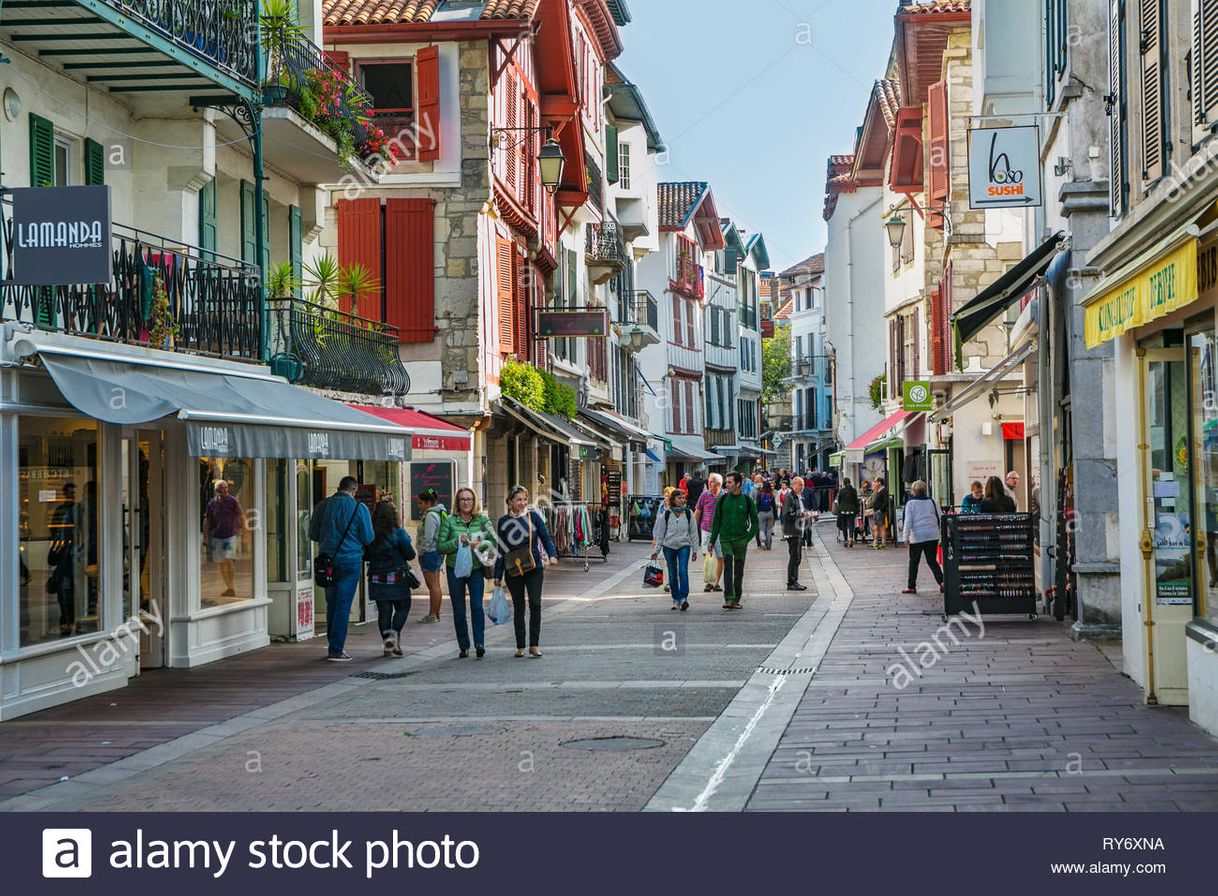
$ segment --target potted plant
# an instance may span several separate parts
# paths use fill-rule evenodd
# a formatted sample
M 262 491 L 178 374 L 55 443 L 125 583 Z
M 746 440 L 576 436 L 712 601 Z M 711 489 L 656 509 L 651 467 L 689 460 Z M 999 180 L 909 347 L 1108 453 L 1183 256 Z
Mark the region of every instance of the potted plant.
M 361 264 L 354 264 L 340 269 L 338 274 L 337 293 L 340 309 L 345 299 L 349 303 L 350 313 L 355 316 L 359 316 L 359 301 L 362 296 L 377 292 L 380 288 L 380 280 Z
M 293 265 L 290 261 L 284 261 L 270 269 L 267 274 L 267 291 L 270 299 L 288 299 L 295 295 L 300 286 L 299 282 L 296 277 Z
M 267 71 L 263 85 L 264 101 L 267 105 L 281 105 L 286 101 L 290 76 L 286 69 L 286 58 L 288 50 L 305 39 L 304 31 L 298 22 L 295 0 L 263 0 L 259 19 L 262 48 L 266 53 Z
M 152 303 L 149 321 L 149 344 L 153 347 L 174 350 L 176 336 L 180 334 L 180 327 L 174 319 L 163 277 L 159 272 L 154 275 Z

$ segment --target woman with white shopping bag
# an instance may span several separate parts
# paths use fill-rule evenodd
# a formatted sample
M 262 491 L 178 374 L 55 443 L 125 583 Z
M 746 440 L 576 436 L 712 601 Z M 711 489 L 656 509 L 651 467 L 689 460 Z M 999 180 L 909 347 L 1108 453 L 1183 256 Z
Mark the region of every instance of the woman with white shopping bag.
M 479 511 L 476 495 L 470 488 L 462 488 L 456 493 L 453 513 L 445 518 L 441 527 L 436 549 L 446 558 L 448 583 L 460 658 L 467 658 L 470 646 L 470 633 L 467 621 L 467 594 L 469 616 L 472 617 L 473 645 L 480 660 L 485 654 L 485 617 L 483 604 L 485 587 L 484 566 L 494 548 L 494 536 L 489 519 Z
M 700 529 L 689 506 L 686 493 L 678 489 L 669 494 L 668 507 L 658 515 L 653 531 L 653 548 L 652 560 L 656 560 L 662 550 L 667 565 L 671 594 L 673 602 L 672 609 L 684 611 L 689 609 L 689 564 L 691 559 L 696 559 L 700 540 Z
M 499 556 L 495 565 L 495 586 L 502 587 L 505 576 L 514 607 L 514 623 L 517 646 L 516 657 L 526 656 L 526 605 L 528 612 L 527 636 L 529 656 L 542 657 L 539 643 L 541 626 L 542 594 L 544 579 L 543 546 L 550 566 L 558 566 L 557 550 L 540 513 L 529 508 L 529 492 L 523 485 L 511 487 L 506 501 L 509 512 L 498 520 Z

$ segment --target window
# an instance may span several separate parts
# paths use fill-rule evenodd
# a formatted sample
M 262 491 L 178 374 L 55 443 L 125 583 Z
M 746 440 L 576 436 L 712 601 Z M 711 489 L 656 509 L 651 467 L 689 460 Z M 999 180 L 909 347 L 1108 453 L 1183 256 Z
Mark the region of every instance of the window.
M 618 161 L 619 183 L 622 190 L 631 190 L 631 149 L 630 144 L 618 142 Z
M 415 101 L 414 66 L 412 62 L 403 60 L 359 63 L 359 82 L 372 98 L 373 116 L 376 124 L 385 130 L 387 135 L 394 136 L 404 131 L 413 134 L 415 118 Z M 412 147 L 413 137 L 409 140 L 402 139 L 403 146 Z
M 246 458 L 199 458 L 197 471 L 200 500 L 200 530 L 203 536 L 203 546 L 200 556 L 200 604 L 203 609 L 225 606 L 254 599 L 254 543 L 248 517 L 255 505 L 254 460 Z
M 98 458 L 98 425 L 96 421 L 72 418 L 21 417 L 18 426 L 18 469 L 19 645 L 30 646 L 102 630 L 99 527 L 101 485 Z
M 1056 99 L 1058 82 L 1061 76 L 1066 71 L 1069 45 L 1068 0 L 1045 0 L 1045 44 L 1046 102 L 1048 107 L 1052 107 Z
M 55 166 L 53 182 L 55 186 L 67 186 L 72 184 L 75 173 L 73 169 L 73 140 L 57 135 L 55 141 Z

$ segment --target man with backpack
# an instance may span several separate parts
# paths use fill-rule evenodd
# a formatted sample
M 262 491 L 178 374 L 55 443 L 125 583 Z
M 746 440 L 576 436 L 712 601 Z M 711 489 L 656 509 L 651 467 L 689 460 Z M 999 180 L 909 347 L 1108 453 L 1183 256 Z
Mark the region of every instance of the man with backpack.
M 723 551 L 725 602 L 722 609 L 735 610 L 741 609 L 744 571 L 748 547 L 755 537 L 759 527 L 757 506 L 749 496 L 742 493 L 743 477 L 739 472 L 727 473 L 724 492 L 716 500 L 709 543 L 711 549 L 717 542 Z
M 321 574 L 329 572 L 330 583 L 325 587 L 326 600 L 328 651 L 327 660 L 334 662 L 348 662 L 352 658 L 344 650 L 352 606 L 362 573 L 364 548 L 375 540 L 369 509 L 355 498 L 358 488 L 356 477 L 346 476 L 341 479 L 335 494 L 325 500 L 313 513 L 309 531 L 310 540 L 318 543 L 319 551 L 314 572 Z

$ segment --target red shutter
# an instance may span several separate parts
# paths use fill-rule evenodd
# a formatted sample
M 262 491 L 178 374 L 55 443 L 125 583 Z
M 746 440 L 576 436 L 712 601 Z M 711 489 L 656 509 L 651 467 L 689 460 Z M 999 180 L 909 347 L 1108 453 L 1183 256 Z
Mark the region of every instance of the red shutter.
M 386 322 L 399 328 L 399 340 L 403 343 L 431 343 L 435 337 L 434 199 L 387 199 L 385 213 Z
M 529 297 L 532 274 L 528 267 L 527 261 L 518 250 L 513 252 L 513 262 L 515 267 L 513 281 L 515 292 L 513 299 L 515 350 L 517 357 L 525 361 L 530 361 L 529 343 L 532 335 L 532 328 L 529 321 L 531 304 Z
M 942 294 L 942 280 L 940 286 L 932 291 L 930 301 L 931 305 L 930 316 L 930 340 L 931 370 L 933 375 L 940 376 L 946 373 L 944 350 L 944 308 Z
M 930 151 L 929 167 L 930 179 L 930 203 L 932 207 L 945 208 L 950 192 L 949 141 L 949 128 L 947 86 L 945 81 L 930 85 L 928 99 L 929 107 Z M 937 229 L 943 229 L 945 219 L 941 213 L 931 212 L 928 218 L 928 225 Z
M 519 126 L 518 112 L 519 108 L 519 94 L 518 81 L 514 71 L 509 71 L 508 76 L 505 80 L 506 95 L 504 100 L 506 116 L 507 140 L 510 148 L 505 151 L 505 173 L 506 181 L 511 190 L 512 196 L 516 199 L 517 192 L 519 161 L 519 148 L 513 144 L 520 139 L 520 135 L 516 130 Z
M 538 310 L 544 310 L 546 306 L 545 285 L 545 280 L 537 269 L 533 268 L 534 275 L 536 279 L 537 288 L 533 292 L 533 305 L 534 311 L 530 317 L 530 322 L 535 324 L 532 328 L 534 353 L 536 364 L 539 369 L 546 369 L 548 365 L 549 343 L 548 339 L 538 339 L 535 325 Z
M 922 370 L 920 353 L 921 347 L 921 313 L 920 308 L 915 307 L 910 318 L 911 340 L 911 352 L 912 360 L 909 375 L 911 379 L 920 379 Z
M 896 397 L 899 387 L 899 366 L 897 360 L 899 352 L 897 321 L 889 318 L 889 349 L 888 390 L 890 399 Z
M 333 51 L 324 51 L 324 55 L 338 68 L 345 72 L 349 72 L 349 54 L 345 51 L 331 50 Z
M 500 351 L 505 354 L 510 354 L 514 346 L 513 323 L 513 260 L 515 252 L 513 242 L 497 237 L 497 269 L 496 273 L 499 319 Z
M 418 107 L 416 120 L 418 129 L 418 161 L 438 161 L 441 155 L 441 126 L 439 56 L 438 47 L 427 47 L 417 51 L 415 59 L 415 72 L 418 84 Z
M 380 198 L 365 198 L 352 200 L 338 200 L 336 207 L 339 231 L 338 238 L 338 262 L 342 267 L 360 264 L 380 282 L 382 277 L 382 219 Z M 374 293 L 367 293 L 358 297 L 355 308 L 350 309 L 359 315 L 377 319 L 381 318 L 381 295 L 379 290 Z

